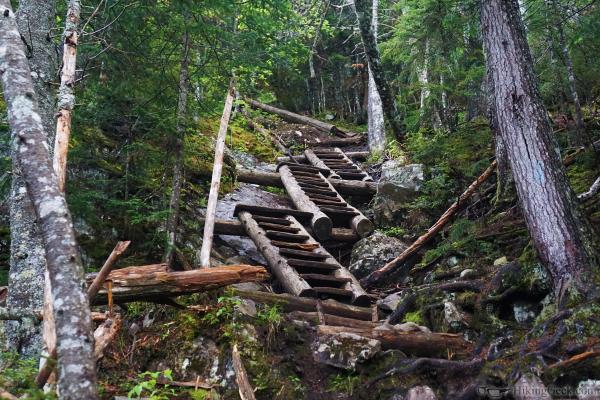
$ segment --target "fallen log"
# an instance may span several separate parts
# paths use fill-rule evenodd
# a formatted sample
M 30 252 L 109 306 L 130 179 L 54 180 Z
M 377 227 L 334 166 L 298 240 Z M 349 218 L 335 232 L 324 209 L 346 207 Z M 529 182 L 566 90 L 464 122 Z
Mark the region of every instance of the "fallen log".
M 259 303 L 277 305 L 285 312 L 299 311 L 312 312 L 316 312 L 318 300 L 313 298 L 298 297 L 287 294 L 278 294 L 265 292 L 241 290 L 233 288 L 234 294 L 240 297 L 252 300 Z M 360 307 L 341 303 L 331 299 L 320 301 L 323 312 L 329 314 L 348 318 L 352 318 L 365 321 L 371 321 L 371 309 L 366 307 Z
M 380 325 L 373 329 L 354 328 L 339 326 L 322 325 L 317 327 L 317 331 L 318 335 L 330 335 L 342 333 L 350 333 L 369 338 L 378 340 L 381 342 L 383 349 L 397 349 L 409 354 L 420 356 L 447 356 L 451 353 L 459 357 L 467 357 L 472 350 L 472 345 L 463 339 L 461 335 L 442 333 L 436 333 L 416 331 L 407 332 L 396 329 L 390 325 Z
M 370 154 L 370 152 L 366 151 L 357 151 L 355 152 L 345 152 L 346 156 L 347 156 L 352 159 L 360 160 L 364 160 L 368 158 Z M 296 155 L 291 158 L 296 161 L 301 162 L 305 162 L 306 160 L 306 156 L 304 155 Z M 281 157 L 277 157 L 277 162 L 288 162 L 292 159 L 288 156 L 283 156 Z
M 385 276 L 393 272 L 398 268 L 410 257 L 416 253 L 444 227 L 450 220 L 453 215 L 455 215 L 466 200 L 471 197 L 478 187 L 490 177 L 496 168 L 497 162 L 493 161 L 489 167 L 484 171 L 450 207 L 438 220 L 437 222 L 428 229 L 426 233 L 421 236 L 410 246 L 397 257 L 389 262 L 384 266 L 361 279 L 361 284 L 365 287 L 372 286 L 377 283 Z
M 103 357 L 104 351 L 113 340 L 119 331 L 122 325 L 122 317 L 118 314 L 114 314 L 106 318 L 106 319 L 94 332 L 94 342 L 95 340 L 94 354 L 96 361 L 100 360 Z
M 247 373 L 245 368 L 244 368 L 242 360 L 236 344 L 234 344 L 232 350 L 232 361 L 235 373 L 236 378 L 236 382 L 238 386 L 238 390 L 241 400 L 255 400 L 254 391 L 249 381 Z
M 114 265 L 122 253 L 127 249 L 131 242 L 129 241 L 119 241 L 107 259 L 92 283 L 89 286 L 87 291 L 88 299 L 93 299 L 96 295 L 110 273 Z
M 178 296 L 217 288 L 235 283 L 263 281 L 268 275 L 266 270 L 262 267 L 246 265 L 225 266 L 187 271 L 179 271 L 169 272 L 165 263 L 145 266 L 135 266 L 112 271 L 106 279 L 112 282 L 112 295 L 114 303 L 120 303 Z M 93 305 L 108 304 L 108 294 L 106 289 L 102 288 L 92 301 Z M 93 273 L 88 279 L 93 279 Z
M 242 182 L 256 184 L 266 186 L 270 186 L 283 188 L 284 186 L 281 180 L 280 174 L 275 172 L 265 172 L 256 170 L 238 169 L 236 171 L 237 181 Z M 332 179 L 330 182 L 335 189 L 341 194 L 348 195 L 374 195 L 377 191 L 377 183 L 373 182 L 356 181 L 337 179 Z
M 355 133 L 347 132 L 338 128 L 335 125 L 317 120 L 312 118 L 281 109 L 262 103 L 252 99 L 247 99 L 247 101 L 253 108 L 257 108 L 270 113 L 278 115 L 283 119 L 289 122 L 311 126 L 323 132 L 331 133 L 342 138 L 351 137 L 357 134 Z

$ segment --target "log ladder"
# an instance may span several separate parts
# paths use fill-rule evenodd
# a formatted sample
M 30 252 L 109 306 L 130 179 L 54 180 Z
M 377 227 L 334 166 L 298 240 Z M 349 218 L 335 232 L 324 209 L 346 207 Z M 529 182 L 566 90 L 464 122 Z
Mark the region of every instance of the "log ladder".
M 248 235 L 252 239 L 267 261 L 271 271 L 287 292 L 295 296 L 312 297 L 323 299 L 332 299 L 359 306 L 366 306 L 370 304 L 370 298 L 355 277 L 344 267 L 309 234 L 298 220 L 310 221 L 313 217 L 312 213 L 288 209 L 278 209 L 238 204 L 234 212 L 241 222 Z
M 288 162 L 282 162 L 277 168 L 280 174 L 282 183 L 297 209 L 311 214 L 310 225 L 315 236 L 319 240 L 325 240 L 330 237 L 333 226 L 351 228 L 361 237 L 367 237 L 374 229 L 372 222 L 358 210 L 347 203 L 334 188 L 326 178 L 331 172 L 330 170 L 313 166 Z
M 368 173 L 364 171 L 340 149 L 336 147 L 333 149 L 309 149 L 305 150 L 305 157 L 313 166 L 330 171 L 329 179 L 357 180 L 361 181 L 372 182 L 373 178 Z

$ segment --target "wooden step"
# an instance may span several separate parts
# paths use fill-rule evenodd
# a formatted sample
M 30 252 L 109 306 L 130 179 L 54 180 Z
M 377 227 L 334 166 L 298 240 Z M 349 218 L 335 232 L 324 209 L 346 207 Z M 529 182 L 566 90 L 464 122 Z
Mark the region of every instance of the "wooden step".
M 330 190 L 324 189 L 304 188 L 302 188 L 305 193 L 308 194 L 317 194 L 333 198 L 338 198 L 338 194 Z
M 292 222 L 286 219 L 282 218 L 270 217 L 257 215 L 253 215 L 252 218 L 258 222 L 263 222 L 280 225 L 284 225 L 288 226 L 292 224 Z
M 316 249 L 320 247 L 320 245 L 313 243 L 307 244 L 299 243 L 283 242 L 285 241 L 272 240 L 271 243 L 274 246 L 279 248 L 280 249 L 291 249 L 303 251 L 311 251 Z
M 315 174 L 307 172 L 297 171 L 292 171 L 292 175 L 296 178 L 302 177 L 304 178 L 313 179 L 317 179 L 321 180 L 321 178 L 319 174 Z
M 300 184 L 306 184 L 316 186 L 323 188 L 329 188 L 329 184 L 327 182 L 323 182 L 322 180 L 311 180 L 300 178 L 295 178 L 296 181 Z
M 309 270 L 333 271 L 339 269 L 339 265 L 317 261 L 313 261 L 300 259 L 291 258 L 287 260 L 288 264 L 293 267 L 304 271 Z
M 329 160 L 337 160 L 344 159 L 344 156 L 340 154 L 336 153 L 315 153 L 320 159 L 324 161 Z
M 269 230 L 266 231 L 267 238 L 274 239 L 296 243 L 300 243 L 305 241 L 309 239 L 309 236 L 290 233 L 281 232 Z
M 352 291 L 345 289 L 334 288 L 328 287 L 313 287 L 314 292 L 316 292 L 318 297 L 322 298 L 326 298 L 330 297 L 336 299 L 341 299 L 345 300 L 353 297 Z
M 360 213 L 350 208 L 343 208 L 339 209 L 334 207 L 335 206 L 321 206 L 320 208 L 323 213 L 328 214 L 338 215 L 351 216 L 355 216 L 360 214 Z
M 258 225 L 265 230 L 269 230 L 281 232 L 295 233 L 299 233 L 300 229 L 289 226 L 282 225 L 263 222 L 259 222 Z
M 342 202 L 342 200 L 340 198 L 329 196 L 313 193 L 309 193 L 309 196 L 312 200 L 312 198 L 324 200 L 329 201 L 333 201 Z
M 314 202 L 314 203 L 320 206 L 322 205 L 346 207 L 348 203 L 342 202 L 338 199 L 334 200 L 326 200 L 315 198 L 308 197 Z
M 237 204 L 234 210 L 234 214 L 236 217 L 238 213 L 242 211 L 246 211 L 253 215 L 272 216 L 286 216 L 290 215 L 300 220 L 310 220 L 313 216 L 313 214 L 309 212 L 306 212 L 293 209 L 268 207 L 249 205 L 243 204 Z
M 319 274 L 313 273 L 311 274 L 300 274 L 301 277 L 308 282 L 311 286 L 324 287 L 328 286 L 337 287 L 343 287 L 346 283 L 351 282 L 351 278 L 342 278 L 331 275 Z
M 282 248 L 278 250 L 280 254 L 286 257 L 297 258 L 301 258 L 317 260 L 324 260 L 330 257 L 327 255 L 305 250 L 301 250 Z
M 307 183 L 304 183 L 298 182 L 299 186 L 304 189 L 304 188 L 311 189 L 321 190 L 325 190 L 323 185 L 320 186 Z M 329 187 L 328 185 L 327 187 Z
M 338 175 L 343 178 L 348 179 L 362 179 L 366 174 L 363 172 L 358 173 L 346 172 L 339 172 Z

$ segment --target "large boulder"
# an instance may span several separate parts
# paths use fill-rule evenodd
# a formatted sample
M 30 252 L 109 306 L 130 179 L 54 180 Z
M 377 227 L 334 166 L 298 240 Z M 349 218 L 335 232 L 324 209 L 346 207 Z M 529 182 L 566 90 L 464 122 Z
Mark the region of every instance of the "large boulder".
M 315 348 L 313 354 L 316 362 L 342 369 L 352 371 L 356 369 L 357 363 L 363 363 L 372 358 L 381 351 L 381 345 L 380 341 L 351 333 L 339 333 L 335 334 L 319 336 L 314 345 Z
M 354 245 L 351 255 L 349 270 L 359 279 L 364 277 L 383 266 L 389 261 L 395 258 L 403 252 L 408 246 L 399 239 L 389 236 L 377 231 L 370 236 L 361 240 Z
M 402 161 L 390 160 L 383 163 L 382 168 L 381 176 L 377 186 L 377 195 L 375 196 L 373 208 L 375 217 L 375 222 L 380 225 L 391 225 L 396 223 L 401 215 L 403 207 L 412 200 L 413 200 L 420 191 L 424 180 L 424 168 L 422 164 L 415 164 L 403 165 Z

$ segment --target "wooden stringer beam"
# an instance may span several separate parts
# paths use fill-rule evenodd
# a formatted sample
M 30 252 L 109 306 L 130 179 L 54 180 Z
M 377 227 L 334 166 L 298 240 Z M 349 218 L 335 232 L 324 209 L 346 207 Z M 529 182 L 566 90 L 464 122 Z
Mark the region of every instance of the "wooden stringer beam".
M 295 296 L 337 300 L 342 302 L 359 306 L 366 306 L 370 304 L 370 298 L 353 275 L 345 268 L 312 237 L 292 215 L 273 217 L 271 212 L 265 212 L 259 207 L 243 206 L 236 207 L 235 214 L 241 221 L 248 235 L 252 239 L 267 261 L 271 271 L 287 292 Z
M 317 239 L 322 240 L 329 238 L 333 225 L 352 228 L 360 237 L 365 237 L 372 233 L 374 229 L 373 223 L 357 209 L 350 205 L 342 198 L 329 181 L 325 177 L 330 171 L 312 166 L 289 163 L 281 163 L 278 168 L 282 182 L 294 204 L 299 210 L 312 213 L 311 227 Z

